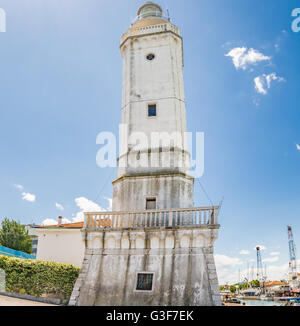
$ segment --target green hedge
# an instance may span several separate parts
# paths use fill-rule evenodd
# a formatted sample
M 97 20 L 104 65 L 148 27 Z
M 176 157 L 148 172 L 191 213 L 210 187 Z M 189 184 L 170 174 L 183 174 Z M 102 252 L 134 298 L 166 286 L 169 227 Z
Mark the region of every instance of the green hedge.
M 0 269 L 4 269 L 6 276 L 6 292 L 19 293 L 37 296 L 37 297 L 44 296 L 55 297 L 64 299 L 68 299 L 71 295 L 74 285 L 79 274 L 79 268 L 75 267 L 71 265 L 52 262 L 32 260 L 27 260 L 9 257 L 0 255 Z

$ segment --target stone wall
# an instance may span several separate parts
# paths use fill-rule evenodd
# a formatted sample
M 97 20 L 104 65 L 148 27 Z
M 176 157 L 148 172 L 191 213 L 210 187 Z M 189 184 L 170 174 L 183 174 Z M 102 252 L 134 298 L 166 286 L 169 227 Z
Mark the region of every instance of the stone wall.
M 217 236 L 218 230 L 214 228 L 196 228 L 198 229 L 156 230 L 110 232 L 98 232 L 84 233 L 87 247 L 81 274 L 77 281 L 69 305 L 92 306 L 192 306 L 209 306 L 221 304 L 218 283 L 213 254 L 213 243 Z M 153 273 L 153 291 L 136 291 L 137 273 Z
M 144 211 L 146 208 L 146 198 L 156 198 L 156 209 L 161 210 L 165 209 L 190 208 L 194 208 L 194 179 L 186 175 L 178 174 L 171 174 L 169 175 L 154 175 L 130 177 L 124 177 L 114 182 L 113 193 L 113 211 Z

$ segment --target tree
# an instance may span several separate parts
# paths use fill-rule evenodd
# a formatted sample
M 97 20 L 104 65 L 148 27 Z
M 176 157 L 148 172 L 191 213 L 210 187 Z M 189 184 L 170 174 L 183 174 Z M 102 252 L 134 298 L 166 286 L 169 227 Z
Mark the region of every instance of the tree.
M 260 286 L 260 281 L 258 280 L 254 280 L 251 282 L 251 286 L 255 288 L 259 288 Z
M 17 222 L 6 218 L 1 222 L 0 237 L 0 244 L 8 248 L 24 252 L 30 254 L 32 253 L 32 241 L 29 235 L 28 236 L 28 231 L 26 231 L 24 226 Z
M 237 289 L 236 290 L 236 286 L 232 285 L 231 285 L 229 289 L 231 293 L 235 293 Z

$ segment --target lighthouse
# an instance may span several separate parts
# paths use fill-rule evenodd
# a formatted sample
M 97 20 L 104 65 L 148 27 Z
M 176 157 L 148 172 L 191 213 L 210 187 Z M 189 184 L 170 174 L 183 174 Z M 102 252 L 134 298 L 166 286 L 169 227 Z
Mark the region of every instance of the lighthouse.
M 85 220 L 82 235 L 86 245 L 84 262 L 70 300 L 70 305 L 134 306 L 205 306 L 221 304 L 214 258 L 214 243 L 218 236 L 219 225 L 218 221 L 219 207 L 194 207 L 194 179 L 190 174 L 190 154 L 188 150 L 186 136 L 186 106 L 183 75 L 183 40 L 179 29 L 164 14 L 160 6 L 150 1 L 139 8 L 136 19 L 121 37 L 120 46 L 123 72 L 122 77 L 122 114 L 120 155 L 118 159 L 117 175 L 113 183 L 113 199 L 112 212 L 103 212 L 85 213 Z
M 161 6 L 148 2 L 138 10 L 138 17 L 131 27 L 121 38 L 120 50 L 123 64 L 122 123 L 125 129 L 123 150 L 120 154 L 117 178 L 113 184 L 113 210 L 122 211 L 153 209 L 190 208 L 194 206 L 193 196 L 194 180 L 189 174 L 189 164 L 190 158 L 186 144 L 186 111 L 183 75 L 183 42 L 179 29 L 164 18 Z M 135 149 L 137 138 L 141 138 Z

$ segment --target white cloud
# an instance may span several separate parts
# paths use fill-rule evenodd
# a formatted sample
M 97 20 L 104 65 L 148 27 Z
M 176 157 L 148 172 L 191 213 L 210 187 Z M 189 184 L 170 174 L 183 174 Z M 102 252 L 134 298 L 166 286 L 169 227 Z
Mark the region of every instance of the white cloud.
M 22 185 L 18 184 L 14 184 L 14 187 L 17 189 L 21 192 L 22 192 L 22 199 L 29 202 L 35 202 L 36 200 L 36 195 L 30 193 L 24 192 L 23 193 L 24 187 Z
M 258 245 L 254 247 L 254 250 L 257 250 L 257 247 L 259 247 L 261 251 L 264 250 L 268 249 L 264 246 L 262 245 Z
M 70 219 L 63 218 L 62 223 L 65 224 L 84 221 L 84 212 L 103 212 L 107 211 L 107 210 L 101 207 L 96 203 L 84 197 L 79 197 L 75 199 L 76 206 L 77 205 L 80 209 L 80 211 L 76 214 L 72 214 L 72 221 L 68 220 Z M 54 219 L 48 218 L 48 219 L 43 220 L 42 225 L 48 226 L 46 225 L 57 225 L 58 221 Z M 111 210 L 112 203 L 112 199 L 110 198 L 105 198 L 109 203 L 108 211 L 109 210 Z M 60 204 L 59 203 L 55 203 L 56 208 L 60 210 L 64 210 L 64 207 Z
M 248 66 L 253 65 L 255 65 L 260 62 L 265 61 L 270 61 L 271 57 L 267 56 L 252 48 L 249 49 L 249 50 L 245 47 L 236 47 L 229 51 L 225 56 L 230 57 L 231 57 L 234 65 L 236 69 L 241 69 L 246 70 Z
M 270 255 L 273 256 L 279 256 L 280 254 L 280 252 L 271 252 Z
M 58 225 L 58 220 L 53 219 L 49 218 L 47 219 L 45 219 L 42 223 L 43 226 L 47 226 Z M 62 220 L 62 224 L 68 224 L 72 222 L 68 219 L 64 218 Z
M 14 187 L 21 191 L 23 191 L 24 187 L 22 185 L 16 184 L 15 183 Z
M 59 210 L 63 211 L 64 209 L 64 207 L 60 204 L 56 202 L 55 205 L 55 207 Z
M 242 262 L 239 258 L 229 257 L 230 256 L 216 254 L 215 257 L 215 262 L 218 267 L 226 268 L 227 267 L 233 267 L 242 264 Z
M 215 256 L 215 260 L 216 268 L 218 276 L 220 283 L 227 281 L 231 282 L 233 279 L 232 272 L 232 268 L 234 268 L 242 264 L 242 261 L 238 258 L 228 257 L 230 256 L 216 254 Z
M 284 78 L 276 75 L 276 73 L 272 73 L 268 75 L 264 75 L 266 79 L 268 88 L 272 87 L 271 86 L 271 81 L 273 81 L 284 82 L 285 80 Z
M 216 268 L 220 284 L 225 284 L 223 283 L 229 282 L 233 283 L 237 282 L 238 277 L 238 273 L 233 270 L 244 263 L 241 262 L 243 261 L 238 258 L 231 257 L 224 255 L 220 255 L 216 254 L 215 256 L 215 260 Z
M 252 273 L 252 271 L 247 269 L 248 268 L 244 268 L 239 271 L 236 269 L 232 270 L 228 273 L 220 280 L 220 284 L 224 284 L 226 283 L 233 284 L 237 282 L 240 276 L 240 281 L 247 279 L 249 279 L 256 278 L 256 274 L 257 272 L 255 267 Z M 267 281 L 279 281 L 283 279 L 288 279 L 288 263 L 281 265 L 267 265 Z
M 267 266 L 267 276 L 268 280 L 279 280 L 279 281 L 283 279 L 288 280 L 289 267 L 289 263 L 286 263 L 282 265 L 271 265 Z M 298 260 L 297 263 L 298 265 L 300 262 L 300 260 Z
M 53 219 L 45 219 L 42 223 L 43 226 L 57 225 L 58 223 L 58 221 Z
M 300 145 L 298 144 L 296 144 L 296 147 L 299 152 L 300 150 Z
M 279 257 L 278 256 L 267 258 L 266 258 L 261 261 L 265 263 L 266 262 L 273 263 L 278 261 L 279 259 Z
M 256 91 L 260 94 L 266 95 L 267 94 L 267 90 L 264 87 L 264 82 L 262 77 L 260 76 L 259 76 L 255 78 L 254 81 Z
M 216 267 L 220 284 L 232 284 L 236 283 L 240 278 L 240 282 L 241 281 L 252 276 L 256 279 L 256 266 L 253 270 L 245 268 L 246 262 L 238 258 L 230 257 L 224 255 L 220 255 L 216 254 L 215 259 Z M 278 256 L 274 257 L 270 257 L 263 260 L 263 262 L 268 263 L 267 268 L 267 280 L 275 281 L 275 280 L 279 281 L 283 279 L 288 279 L 289 264 L 287 263 L 280 265 L 273 264 L 278 261 Z M 250 261 L 257 262 L 254 259 Z M 300 264 L 300 260 L 298 260 L 298 264 Z
M 227 284 L 225 283 L 232 284 L 238 282 L 238 280 L 243 281 L 241 280 L 256 278 L 256 266 L 253 270 L 245 268 L 240 269 L 240 265 L 232 267 L 227 269 L 217 267 L 217 270 L 219 278 L 219 283 L 222 284 Z M 277 280 L 288 279 L 288 263 L 281 265 L 267 265 L 267 280 L 273 281 Z
M 282 265 L 276 266 L 278 265 L 273 265 L 267 266 L 267 279 L 276 281 L 275 280 L 279 281 L 283 279 L 288 280 L 288 276 L 289 264 L 287 263 Z
M 255 90 L 260 94 L 265 95 L 268 93 L 268 89 L 272 88 L 271 87 L 271 83 L 272 81 L 283 82 L 285 81 L 285 79 L 276 75 L 276 73 L 272 73 L 267 75 L 265 74 L 264 74 L 255 78 L 254 79 Z
M 249 255 L 250 253 L 250 251 L 246 250 L 241 250 L 239 254 L 242 255 Z
M 101 207 L 97 204 L 90 200 L 84 197 L 78 197 L 80 198 L 76 198 L 75 201 L 76 205 L 81 209 L 81 211 L 77 213 L 75 217 L 73 219 L 74 222 L 79 222 L 84 221 L 84 212 L 103 212 L 107 210 Z
M 36 196 L 33 194 L 23 192 L 22 195 L 22 199 L 27 201 L 30 202 L 35 202 L 36 200 Z
M 112 198 L 108 198 L 104 197 L 109 203 L 109 207 L 106 209 L 111 212 L 112 210 Z

